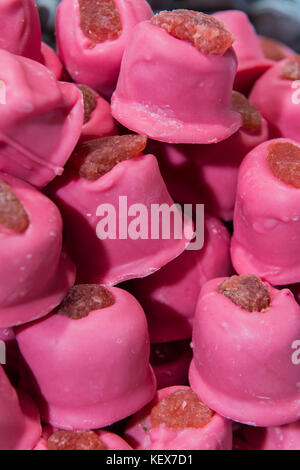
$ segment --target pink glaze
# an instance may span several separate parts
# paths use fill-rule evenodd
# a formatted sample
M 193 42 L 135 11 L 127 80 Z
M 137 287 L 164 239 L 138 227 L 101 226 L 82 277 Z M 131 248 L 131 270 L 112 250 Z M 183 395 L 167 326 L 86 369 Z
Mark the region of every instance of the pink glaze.
M 212 214 L 224 220 L 232 220 L 235 201 L 239 167 L 246 154 L 255 147 L 269 138 L 269 129 L 266 121 L 263 117 L 261 131 L 253 134 L 243 127 L 231 137 L 215 145 L 176 145 L 151 142 L 150 149 L 158 158 L 162 175 L 173 198 L 181 203 L 204 203 L 207 210 Z
M 290 185 L 284 183 L 274 176 L 267 161 L 268 150 L 270 143 L 287 142 L 287 139 L 278 139 L 263 143 L 250 152 L 243 162 L 240 169 L 234 219 L 234 235 L 232 241 L 232 260 L 234 267 L 239 274 L 253 273 L 267 280 L 274 285 L 285 285 L 300 282 L 300 256 L 299 247 L 300 225 L 300 190 Z
M 104 443 L 108 450 L 133 450 L 131 446 L 128 445 L 126 441 L 116 434 L 102 430 L 97 430 L 96 432 L 103 443 Z M 45 426 L 43 429 L 42 436 L 40 440 L 33 450 L 44 451 L 48 451 L 47 441 L 50 436 L 57 430 L 50 426 Z
M 216 291 L 223 278 L 219 278 L 208 282 L 202 289 L 197 307 L 193 333 L 193 345 L 194 357 L 191 365 L 189 378 L 192 389 L 207 405 L 223 416 L 239 422 L 256 426 L 267 426 L 282 425 L 298 419 L 300 412 L 299 389 L 299 366 L 293 364 L 292 358 L 293 352 L 292 343 L 300 338 L 300 309 L 289 289 L 278 290 L 268 285 L 271 301 L 270 307 L 264 312 L 249 312 L 241 308 L 224 295 Z
M 4 372 L 3 368 L 0 365 L 0 450 L 31 450 L 37 443 L 41 433 L 41 427 L 38 412 L 35 406 L 29 397 L 21 394 L 19 396 L 14 388 L 13 388 Z
M 0 172 L 0 179 L 9 185 L 22 204 L 29 217 L 29 226 L 22 234 L 6 230 L 0 232 L 0 329 L 28 322 L 48 314 L 52 309 L 58 305 L 72 286 L 75 279 L 75 268 L 67 256 L 62 253 L 62 222 L 60 214 L 56 206 L 48 198 L 26 183 Z
M 192 352 L 189 346 L 188 342 L 176 342 L 172 343 L 166 343 L 167 346 L 178 349 L 176 352 L 176 357 L 166 362 L 162 361 L 161 364 L 152 363 L 150 355 L 150 362 L 152 365 L 157 382 L 157 389 L 160 389 L 177 385 L 186 385 L 188 381 L 188 372 L 191 360 L 192 360 Z M 155 348 L 155 343 L 150 347 Z
M 116 288 L 109 288 L 115 299 L 115 304 L 109 307 L 91 312 L 87 317 L 76 320 L 60 314 L 53 314 L 38 322 L 17 329 L 16 336 L 22 354 L 30 369 L 37 386 L 36 391 L 43 421 L 61 429 L 97 429 L 114 423 L 136 412 L 152 399 L 156 388 L 156 381 L 149 363 L 150 346 L 146 320 L 143 310 L 136 300 L 126 291 Z
M 46 44 L 47 43 L 42 42 L 41 46 L 41 50 L 42 58 L 40 62 L 50 70 L 52 71 L 55 76 L 56 79 L 59 80 L 62 78 L 63 70 L 63 66 L 59 58 L 53 49 Z
M 150 418 L 151 410 L 158 402 L 177 390 L 189 390 L 189 387 L 177 386 L 159 390 L 151 403 L 131 418 L 125 431 L 125 439 L 137 450 L 232 450 L 232 427 L 231 422 L 223 418 L 216 413 L 207 425 L 201 428 L 186 428 L 179 430 L 169 429 L 164 425 L 154 428 L 151 425 Z
M 214 16 L 223 22 L 228 30 L 232 33 L 236 40 L 233 46 L 238 58 L 238 69 L 234 84 L 234 89 L 246 94 L 250 91 L 256 80 L 267 70 L 274 64 L 274 62 L 265 58 L 259 37 L 256 33 L 254 28 L 250 22 L 248 17 L 244 12 L 236 10 L 229 10 L 215 13 Z
M 150 334 L 151 342 L 156 343 L 175 341 L 190 338 L 192 333 L 192 328 L 197 300 L 202 286 L 206 281 L 217 276 L 226 276 L 231 274 L 230 247 L 230 236 L 222 222 L 206 214 L 205 221 L 204 247 L 200 250 L 191 251 L 187 250 L 179 257 L 152 275 L 140 280 L 133 281 L 133 293 L 139 299 L 143 306 L 147 316 Z
M 249 445 L 258 450 L 300 450 L 300 421 L 296 421 L 295 423 L 288 424 L 283 426 L 263 428 L 245 427 L 243 428 L 242 433 L 243 437 Z
M 39 16 L 37 7 L 34 0 L 1 0 L 0 5 L 0 48 L 17 55 L 23 56 L 40 62 L 41 54 L 41 29 Z M 2 76 L 5 65 L 3 64 L 1 74 Z
M 0 60 L 2 64 L 1 81 L 1 95 L 2 101 L 0 119 L 0 166 L 1 170 L 25 180 L 38 187 L 43 187 L 63 171 L 64 166 L 79 138 L 83 121 L 83 110 L 82 95 L 75 85 L 57 82 L 53 74 L 46 68 L 40 64 L 25 58 L 13 55 L 0 49 Z
M 56 25 L 57 43 L 60 57 L 74 81 L 88 85 L 107 97 L 111 96 L 115 88 L 118 78 L 122 57 L 126 46 L 131 37 L 133 27 L 138 23 L 151 18 L 153 14 L 149 4 L 144 0 L 114 0 L 116 6 L 120 14 L 122 25 L 122 32 L 118 39 L 114 40 L 110 40 L 100 43 L 93 47 L 91 40 L 85 36 L 80 27 L 80 13 L 78 0 L 63 0 L 58 8 Z
M 81 132 L 80 141 L 84 141 L 107 136 L 117 135 L 118 133 L 117 125 L 112 116 L 110 104 L 105 100 L 102 96 L 98 95 L 97 105 L 95 109 L 91 114 L 89 121 L 84 124 Z
M 300 109 L 299 105 L 300 101 L 299 89 L 299 85 L 298 81 L 281 78 L 281 72 L 286 60 L 284 60 L 277 63 L 257 81 L 250 95 L 250 100 L 261 112 L 266 119 L 273 127 L 277 137 L 281 137 L 293 139 L 299 142 L 300 128 Z
M 147 209 L 150 220 L 151 204 L 166 204 L 170 207 L 174 204 L 167 190 L 158 168 L 157 160 L 153 155 L 142 155 L 120 163 L 98 180 L 92 181 L 77 176 L 70 167 L 63 177 L 57 180 L 51 187 L 49 191 L 61 210 L 65 223 L 65 229 L 67 244 L 71 254 L 77 265 L 80 282 L 93 282 L 111 285 L 133 278 L 147 276 L 160 268 L 178 256 L 184 251 L 192 236 L 192 224 L 190 220 L 185 221 L 185 238 L 175 239 L 173 228 L 171 226 L 170 239 L 163 239 L 161 233 L 158 239 L 151 239 L 151 225 L 149 221 L 149 239 L 131 239 L 127 234 L 127 239 L 119 238 L 119 231 L 117 222 L 116 240 L 108 238 L 100 240 L 97 235 L 97 227 L 103 217 L 97 216 L 97 210 L 100 204 L 107 204 L 112 205 L 119 221 L 119 196 L 127 196 L 127 204 L 128 208 L 134 204 L 143 204 Z M 128 223 L 132 221 L 134 217 L 128 217 Z M 125 226 L 125 237 L 128 232 Z
M 241 127 L 241 117 L 231 106 L 232 86 L 237 64 L 235 55 L 231 47 L 224 55 L 203 54 L 190 43 L 173 37 L 163 29 L 147 21 L 135 26 L 133 36 L 124 53 L 118 84 L 112 99 L 112 111 L 115 118 L 126 127 L 156 140 L 172 143 L 211 143 L 226 139 Z

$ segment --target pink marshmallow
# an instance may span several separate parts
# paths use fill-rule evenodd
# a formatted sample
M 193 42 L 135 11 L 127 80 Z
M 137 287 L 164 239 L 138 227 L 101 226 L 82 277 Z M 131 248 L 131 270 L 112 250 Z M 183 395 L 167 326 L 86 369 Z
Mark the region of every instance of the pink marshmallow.
M 22 204 L 29 218 L 29 225 L 23 233 L 18 233 L 6 230 L 0 232 L 0 257 L 1 261 L 0 268 L 0 329 L 28 322 L 48 314 L 52 309 L 58 305 L 72 286 L 75 279 L 75 267 L 62 251 L 62 222 L 60 214 L 56 206 L 48 198 L 26 183 L 0 172 L 0 179 L 10 187 Z
M 223 22 L 229 31 L 232 33 L 236 40 L 233 46 L 238 58 L 238 67 L 234 85 L 234 89 L 246 94 L 250 91 L 256 80 L 273 65 L 273 61 L 266 59 L 261 45 L 259 37 L 256 33 L 254 28 L 250 22 L 248 17 L 244 12 L 236 10 L 229 10 L 215 13 L 214 16 Z
M 85 35 L 80 26 L 80 9 L 78 0 L 63 0 L 58 8 L 56 26 L 57 42 L 59 54 L 69 73 L 75 82 L 84 83 L 107 97 L 111 96 L 115 88 L 119 74 L 121 62 L 124 50 L 127 44 L 131 39 L 132 31 L 133 27 L 138 23 L 145 20 L 150 19 L 153 14 L 149 4 L 144 0 L 137 0 L 133 1 L 123 0 L 114 0 L 114 4 L 119 12 L 122 25 L 122 31 L 119 37 L 114 40 L 107 40 L 94 45 L 90 38 Z
M 232 87 L 237 65 L 236 57 L 232 47 L 222 55 L 206 54 L 201 52 L 189 42 L 175 38 L 161 28 L 148 21 L 136 25 L 132 38 L 124 53 L 120 74 L 116 90 L 112 98 L 112 115 L 122 124 L 128 128 L 156 140 L 172 143 L 213 143 L 226 139 L 241 127 L 241 117 L 231 106 Z
M 155 377 L 149 364 L 150 346 L 146 320 L 143 310 L 136 300 L 126 291 L 116 288 L 108 288 L 116 303 L 104 308 L 92 311 L 85 318 L 75 319 L 62 314 L 54 313 L 43 320 L 31 324 L 26 327 L 17 329 L 16 336 L 22 354 L 31 371 L 36 387 L 36 394 L 44 422 L 61 429 L 97 429 L 114 423 L 136 412 L 153 398 L 156 388 Z
M 274 285 L 285 285 L 300 282 L 300 256 L 299 247 L 300 225 L 300 190 L 279 180 L 272 172 L 267 161 L 270 145 L 283 142 L 294 143 L 285 139 L 276 139 L 261 144 L 249 153 L 243 162 L 240 169 L 234 218 L 234 233 L 232 241 L 232 260 L 234 267 L 239 274 L 253 273 L 267 280 Z
M 154 406 L 158 404 L 159 402 L 173 393 L 182 390 L 190 390 L 190 387 L 176 386 L 163 389 L 158 391 L 153 401 L 147 406 L 130 419 L 125 431 L 125 439 L 137 450 L 232 450 L 232 429 L 231 422 L 223 418 L 215 413 L 210 420 L 205 426 L 198 428 L 187 427 L 180 429 L 172 429 L 167 427 L 164 423 L 156 427 L 152 427 L 151 420 L 151 412 Z
M 266 284 L 271 300 L 269 308 L 261 312 L 249 312 L 236 304 L 217 290 L 224 279 L 220 278 L 208 282 L 202 289 L 197 307 L 193 333 L 193 350 L 194 354 L 189 376 L 191 387 L 203 402 L 223 416 L 239 422 L 256 426 L 273 426 L 282 425 L 298 419 L 300 411 L 299 390 L 299 367 L 293 363 L 293 341 L 300 339 L 300 309 L 291 292 L 286 289 L 280 291 Z
M 25 180 L 38 187 L 43 187 L 58 175 L 62 174 L 64 166 L 79 138 L 83 121 L 83 110 L 82 95 L 75 85 L 57 82 L 53 74 L 43 66 L 38 63 L 25 58 L 13 55 L 0 49 L 0 59 L 3 66 L 0 86 L 1 90 L 0 141 L 0 170 Z
M 18 395 L 15 389 L 13 388 L 4 372 L 3 368 L 0 365 L 0 450 L 30 450 L 35 446 L 39 439 L 41 434 L 41 429 L 38 411 L 30 398 L 22 394 Z
M 187 250 L 180 256 L 152 275 L 140 280 L 133 281 L 133 293 L 139 299 L 143 306 L 147 316 L 150 334 L 151 342 L 156 343 L 175 341 L 190 338 L 192 334 L 192 328 L 197 300 L 202 286 L 208 280 L 218 276 L 226 276 L 231 274 L 232 268 L 230 258 L 230 236 L 222 222 L 206 214 L 205 221 L 204 247 L 200 250 L 191 251 Z

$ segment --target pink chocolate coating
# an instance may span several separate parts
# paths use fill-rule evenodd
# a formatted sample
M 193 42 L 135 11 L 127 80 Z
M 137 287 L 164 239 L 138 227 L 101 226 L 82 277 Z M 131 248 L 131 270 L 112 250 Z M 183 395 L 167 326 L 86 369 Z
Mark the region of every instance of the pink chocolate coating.
M 239 168 L 242 161 L 249 151 L 269 138 L 269 131 L 267 121 L 262 117 L 262 127 L 258 133 L 252 133 L 243 128 L 227 139 L 214 145 L 176 145 L 151 142 L 149 148 L 158 158 L 162 175 L 173 198 L 181 203 L 205 203 L 205 207 L 211 214 L 224 220 L 232 220 L 234 209 Z
M 80 141 L 84 141 L 107 136 L 117 135 L 118 133 L 117 125 L 112 116 L 110 104 L 101 96 L 98 94 L 97 105 L 93 112 L 91 113 L 89 121 L 84 124 L 81 132 Z
M 174 204 L 169 194 L 159 171 L 157 160 L 153 155 L 142 155 L 119 163 L 110 171 L 95 181 L 89 181 L 85 178 L 81 178 L 70 168 L 62 178 L 53 184 L 49 190 L 61 210 L 65 223 L 66 240 L 72 257 L 77 265 L 80 282 L 93 282 L 114 285 L 129 279 L 147 276 L 160 268 L 181 254 L 184 250 L 192 236 L 192 224 L 190 220 L 184 222 L 187 234 L 181 239 L 175 239 L 171 229 L 171 239 L 163 239 L 160 234 L 159 239 L 151 239 L 151 228 L 149 223 L 148 239 L 131 239 L 128 234 L 126 239 L 119 238 L 119 231 L 117 226 L 116 239 L 99 239 L 96 232 L 97 226 L 101 220 L 97 214 L 98 205 L 108 204 L 114 206 L 119 220 L 119 196 L 127 196 L 127 208 L 137 203 L 145 206 L 151 214 L 151 204 L 166 204 L 170 207 Z M 132 217 L 128 217 L 128 222 L 132 222 Z
M 125 51 L 117 87 L 112 99 L 112 111 L 115 118 L 128 128 L 156 140 L 172 143 L 212 143 L 226 139 L 241 127 L 241 117 L 231 106 L 232 87 L 237 65 L 236 57 L 231 47 L 224 55 L 204 54 L 190 43 L 174 37 L 161 28 L 145 21 L 135 27 L 132 38 Z
M 240 168 L 234 219 L 234 233 L 232 241 L 232 261 L 237 273 L 242 274 L 253 273 L 267 280 L 274 285 L 285 285 L 300 282 L 300 256 L 299 247 L 300 225 L 300 190 L 290 185 L 284 183 L 274 176 L 267 161 L 269 145 L 278 142 L 294 142 L 283 139 L 276 139 L 263 143 L 250 152 L 244 160 Z
M 132 1 L 124 0 L 114 0 L 116 6 L 120 14 L 122 26 L 122 34 L 115 40 L 107 40 L 97 44 L 94 48 L 90 39 L 84 35 L 80 27 L 80 13 L 78 0 L 63 0 L 59 6 L 57 14 L 56 30 L 59 55 L 74 81 L 85 84 L 93 88 L 107 97 L 111 96 L 115 88 L 119 74 L 122 57 L 126 46 L 131 37 L 133 27 L 138 23 L 151 18 L 153 14 L 149 4 L 144 0 L 136 0 Z
M 229 31 L 232 33 L 236 40 L 233 46 L 238 58 L 238 66 L 237 73 L 234 84 L 234 89 L 246 94 L 250 91 L 256 80 L 267 70 L 274 64 L 274 62 L 265 58 L 259 37 L 256 33 L 248 17 L 244 12 L 236 10 L 229 10 L 215 13 L 214 16 L 223 22 Z
M 0 238 L 0 329 L 28 322 L 48 314 L 52 309 L 58 305 L 72 286 L 75 279 L 75 267 L 62 251 L 62 220 L 58 209 L 48 198 L 26 183 L 0 172 L 0 179 L 9 185 L 21 202 L 29 217 L 29 227 L 22 233 L 17 233 L 10 231 L 0 231 Z
M 250 95 L 249 99 L 261 112 L 267 120 L 273 127 L 277 137 L 288 138 L 300 142 L 300 109 L 299 104 L 300 100 L 299 89 L 299 84 L 297 81 L 281 78 L 281 72 L 286 61 L 284 60 L 277 63 L 260 78 L 256 83 Z
M 155 377 L 149 363 L 150 345 L 145 315 L 137 301 L 126 291 L 116 288 L 108 288 L 115 298 L 115 302 L 112 306 L 91 312 L 88 316 L 76 321 L 69 317 L 55 313 L 42 320 L 17 329 L 16 336 L 22 354 L 28 364 L 37 386 L 36 393 L 44 422 L 61 429 L 97 429 L 114 423 L 130 415 L 140 409 L 153 398 L 156 387 Z
M 42 58 L 40 62 L 46 67 L 50 70 L 52 71 L 55 76 L 56 79 L 59 80 L 62 78 L 63 70 L 63 66 L 58 56 L 53 49 L 46 44 L 47 43 L 42 42 L 41 46 L 41 50 Z
M 175 342 L 173 343 L 166 343 L 166 347 L 170 344 L 171 348 L 179 348 L 178 355 L 174 358 L 167 362 L 163 362 L 160 364 L 152 364 L 152 365 L 157 382 L 157 389 L 160 389 L 177 385 L 186 385 L 188 381 L 188 374 L 190 363 L 192 359 L 192 352 L 187 342 L 185 345 L 180 344 L 183 342 Z M 151 346 L 155 349 L 155 344 Z M 151 364 L 151 358 L 150 361 Z
M 239 422 L 256 426 L 273 426 L 282 425 L 298 419 L 300 411 L 299 390 L 299 366 L 294 365 L 292 359 L 293 352 L 292 343 L 300 337 L 300 309 L 289 289 L 280 290 L 267 286 L 272 299 L 269 308 L 263 312 L 248 312 L 232 302 L 229 298 L 216 290 L 224 279 L 220 278 L 208 282 L 202 289 L 197 307 L 193 333 L 193 349 L 194 355 L 189 376 L 191 387 L 201 400 L 223 416 Z
M 128 445 L 126 441 L 116 434 L 103 430 L 94 431 L 98 434 L 100 439 L 107 448 L 107 450 L 133 450 L 131 446 Z M 55 428 L 46 425 L 43 429 L 42 436 L 40 440 L 33 450 L 37 450 L 48 451 L 47 441 L 50 436 L 55 432 Z
M 201 428 L 168 429 L 164 424 L 157 427 L 151 427 L 150 415 L 152 408 L 161 400 L 177 390 L 189 390 L 190 387 L 177 386 L 166 388 L 158 391 L 153 401 L 142 410 L 132 417 L 127 426 L 125 432 L 125 439 L 137 450 L 232 450 L 232 427 L 231 422 L 216 414 L 212 418 L 208 424 Z
M 201 288 L 208 280 L 218 276 L 225 276 L 230 275 L 232 270 L 230 258 L 230 236 L 222 222 L 206 213 L 205 220 L 204 246 L 201 250 L 187 251 L 152 275 L 140 280 L 133 281 L 133 292 L 143 305 L 148 320 L 151 342 L 155 343 L 175 341 L 190 338 L 192 333 L 192 328 L 196 305 Z
M 41 29 L 38 11 L 36 4 L 34 0 L 1 0 L 0 5 L 0 48 L 17 55 L 23 56 L 40 62 L 41 56 Z M 1 68 L 5 68 L 4 64 Z
M 38 411 L 30 398 L 22 394 L 18 395 L 16 391 L 10 383 L 2 367 L 0 365 L 0 394 L 1 398 L 0 403 L 0 450 L 31 450 L 36 444 L 41 434 L 41 429 Z
M 300 450 L 300 421 L 296 421 L 296 422 L 282 426 L 262 428 L 246 427 L 242 428 L 242 435 L 243 437 L 249 445 L 258 450 Z
M 13 55 L 0 49 L 0 60 L 3 65 L 1 76 L 1 84 L 4 91 L 3 99 L 6 104 L 1 105 L 0 126 L 0 170 L 12 174 L 38 187 L 43 187 L 63 171 L 64 166 L 79 138 L 83 121 L 83 110 L 82 95 L 74 84 L 57 82 L 53 74 L 43 65 L 26 58 Z

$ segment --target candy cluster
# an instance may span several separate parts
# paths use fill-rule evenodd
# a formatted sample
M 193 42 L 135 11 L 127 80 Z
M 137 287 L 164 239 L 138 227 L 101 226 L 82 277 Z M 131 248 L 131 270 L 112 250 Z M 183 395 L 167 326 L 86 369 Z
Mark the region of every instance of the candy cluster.
M 0 450 L 165 450 L 300 449 L 300 57 L 283 45 L 257 35 L 247 16 L 239 11 L 219 12 L 212 16 L 189 10 L 163 11 L 154 15 L 146 0 L 63 0 L 58 8 L 56 24 L 57 54 L 41 41 L 41 28 L 34 0 L 2 0 L 0 7 L 0 329 L 0 346 L 4 346 L 6 359 L 0 367 Z M 165 208 L 170 208 L 175 224 L 165 232 L 142 227 L 142 213 L 151 214 L 158 207 L 165 225 Z M 191 249 L 198 227 L 199 206 L 204 204 L 203 246 Z M 129 222 L 134 236 L 126 236 Z M 192 209 L 183 215 L 182 205 Z

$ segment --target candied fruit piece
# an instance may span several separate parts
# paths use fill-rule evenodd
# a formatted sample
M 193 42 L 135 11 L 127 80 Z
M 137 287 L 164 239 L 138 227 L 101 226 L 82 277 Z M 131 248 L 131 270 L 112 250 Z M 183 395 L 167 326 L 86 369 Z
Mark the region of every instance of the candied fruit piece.
M 153 366 L 157 366 L 169 363 L 178 360 L 183 352 L 189 348 L 189 341 L 178 341 L 174 342 L 164 343 L 151 344 L 150 362 Z
M 269 151 L 267 159 L 270 168 L 275 177 L 281 181 L 285 183 L 298 189 L 300 189 L 300 147 L 296 145 L 289 142 L 277 142 L 269 145 Z
M 103 309 L 111 306 L 115 303 L 115 299 L 113 295 L 106 287 L 95 284 L 83 284 L 81 285 L 77 285 L 72 288 L 59 307 L 57 308 L 56 313 L 66 316 L 75 320 L 88 316 L 91 311 Z
M 215 54 L 222 55 L 232 46 L 234 39 L 231 33 L 227 30 L 222 22 L 215 17 L 198 12 L 189 10 L 163 11 L 151 18 L 151 23 L 160 27 L 176 38 L 187 41 L 194 45 L 197 49 L 207 54 Z
M 85 36 L 89 38 L 92 43 L 92 47 L 107 40 L 117 40 L 122 31 L 122 26 L 120 14 L 113 0 L 79 0 L 80 16 L 80 26 Z
M 77 85 L 78 89 L 79 88 L 83 95 L 84 109 L 84 124 L 86 124 L 90 119 L 92 112 L 96 109 L 98 97 L 98 94 L 91 88 L 85 85 Z
M 9 230 L 11 230 L 17 233 L 22 233 L 28 228 L 29 224 L 29 219 L 27 214 L 22 204 L 10 187 L 4 181 L 0 180 L 0 232 L 1 230 L 1 226 Z
M 157 427 L 164 424 L 167 428 L 173 429 L 196 428 L 201 428 L 208 424 L 215 413 L 203 403 L 199 399 L 195 393 L 190 389 L 182 389 L 172 393 L 162 400 L 152 409 L 150 418 L 152 427 Z
M 293 55 L 286 60 L 283 65 L 280 76 L 281 78 L 289 80 L 300 80 L 300 55 Z
M 270 38 L 262 37 L 260 40 L 261 45 L 265 58 L 275 61 L 279 61 L 285 58 L 286 56 L 283 48 L 279 42 Z
M 48 450 L 107 450 L 107 448 L 103 442 L 100 439 L 96 432 L 92 431 L 74 431 L 58 430 L 51 435 L 48 439 L 47 444 Z
M 222 282 L 218 287 L 218 292 L 229 298 L 232 302 L 245 310 L 249 312 L 264 312 L 270 305 L 271 300 L 269 292 L 266 286 L 261 279 L 254 275 L 241 275 L 239 276 L 235 275 L 230 278 Z
M 147 142 L 147 136 L 135 135 L 131 135 L 115 136 L 101 138 L 79 144 L 75 149 L 71 158 L 71 163 L 78 171 L 80 176 L 90 181 L 95 181 L 110 171 L 114 166 L 123 161 L 128 160 L 137 156 L 145 149 Z
M 236 91 L 233 91 L 232 96 L 232 104 L 235 110 L 241 114 L 243 122 L 243 128 L 250 132 L 255 133 L 260 133 L 262 124 L 261 119 L 261 114 L 259 110 L 251 103 L 247 99 L 244 95 Z

